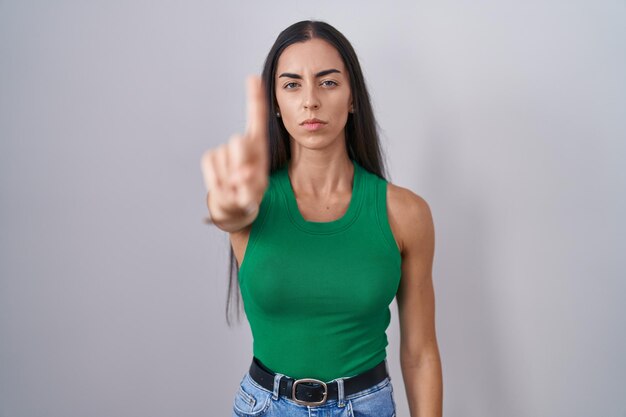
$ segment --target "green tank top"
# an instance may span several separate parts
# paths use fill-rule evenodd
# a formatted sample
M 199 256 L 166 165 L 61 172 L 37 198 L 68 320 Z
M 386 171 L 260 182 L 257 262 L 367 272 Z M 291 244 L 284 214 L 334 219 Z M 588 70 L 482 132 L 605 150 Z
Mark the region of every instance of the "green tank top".
M 253 223 L 243 261 L 238 272 L 244 308 L 253 335 L 253 354 L 272 371 L 296 378 L 315 378 L 324 381 L 353 376 L 373 367 L 386 358 L 387 337 L 385 333 L 390 321 L 389 306 L 396 294 L 401 277 L 401 256 L 388 222 L 386 203 L 387 181 L 367 171 L 353 160 L 354 170 L 352 195 L 347 212 L 339 219 L 328 222 L 314 222 L 305 220 L 299 211 L 286 167 L 272 173 L 256 219 Z

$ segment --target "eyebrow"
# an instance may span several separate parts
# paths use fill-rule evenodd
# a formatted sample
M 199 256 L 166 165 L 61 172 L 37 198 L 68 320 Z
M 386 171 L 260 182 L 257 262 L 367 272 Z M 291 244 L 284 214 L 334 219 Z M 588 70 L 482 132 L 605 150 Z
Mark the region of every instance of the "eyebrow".
M 342 72 L 336 69 L 328 69 L 319 72 L 315 74 L 315 78 L 324 76 L 333 73 L 340 73 Z M 285 77 L 297 79 L 302 79 L 302 76 L 298 74 L 292 73 L 282 73 L 278 78 Z

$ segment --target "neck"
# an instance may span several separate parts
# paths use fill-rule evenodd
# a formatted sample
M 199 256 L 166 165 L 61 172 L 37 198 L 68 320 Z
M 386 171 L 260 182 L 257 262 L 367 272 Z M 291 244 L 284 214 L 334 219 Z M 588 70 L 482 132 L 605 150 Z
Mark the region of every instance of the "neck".
M 354 166 L 347 153 L 345 141 L 337 141 L 342 145 L 333 148 L 313 149 L 293 145 L 295 141 L 291 140 L 292 148 L 291 159 L 288 165 L 288 172 L 293 189 L 296 194 L 309 196 L 317 198 L 325 198 L 332 194 L 339 193 L 351 193 L 354 171 Z

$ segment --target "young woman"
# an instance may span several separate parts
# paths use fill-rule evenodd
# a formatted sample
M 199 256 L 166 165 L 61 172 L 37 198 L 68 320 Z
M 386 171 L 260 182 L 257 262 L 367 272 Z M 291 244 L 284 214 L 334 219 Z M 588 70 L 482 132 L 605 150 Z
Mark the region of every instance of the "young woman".
M 238 269 L 234 284 L 239 286 L 254 340 L 252 364 L 241 380 L 233 405 L 233 416 L 395 416 L 394 392 L 386 366 L 386 329 L 390 321 L 389 304 L 397 298 L 401 335 L 401 368 L 412 417 L 438 417 L 442 415 L 442 371 L 435 330 L 435 307 L 432 273 L 434 250 L 434 226 L 427 201 L 407 189 L 391 184 L 385 179 L 376 125 L 364 79 L 355 52 L 346 38 L 333 27 L 320 21 L 301 21 L 282 31 L 266 58 L 262 78 L 248 78 L 248 122 L 245 134 L 232 136 L 229 142 L 202 154 L 202 168 L 208 192 L 206 201 L 212 223 L 229 234 Z

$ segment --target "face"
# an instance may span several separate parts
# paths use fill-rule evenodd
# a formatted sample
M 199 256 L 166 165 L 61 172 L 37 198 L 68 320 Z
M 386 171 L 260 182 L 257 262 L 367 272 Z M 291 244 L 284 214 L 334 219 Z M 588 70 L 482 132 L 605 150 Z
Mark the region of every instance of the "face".
M 345 142 L 345 127 L 352 102 L 349 78 L 340 54 L 332 45 L 321 39 L 312 39 L 287 46 L 279 58 L 275 78 L 275 93 L 279 112 L 286 129 L 290 135 L 292 143 L 312 149 L 318 149 Z

